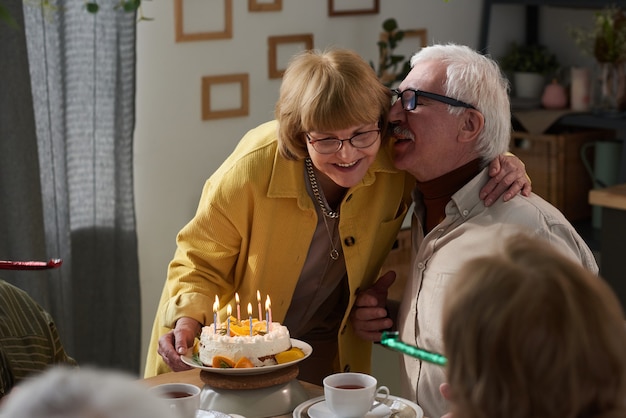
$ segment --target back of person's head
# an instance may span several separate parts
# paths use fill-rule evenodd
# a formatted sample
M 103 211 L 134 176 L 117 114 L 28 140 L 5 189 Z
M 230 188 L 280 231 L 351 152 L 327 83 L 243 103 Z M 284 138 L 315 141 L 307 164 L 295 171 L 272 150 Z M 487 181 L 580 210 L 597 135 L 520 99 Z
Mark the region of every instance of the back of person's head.
M 390 92 L 379 80 L 372 67 L 355 52 L 347 49 L 329 49 L 325 51 L 308 50 L 294 56 L 289 63 L 284 75 L 280 90 L 280 96 L 275 109 L 275 114 L 279 127 L 279 145 L 281 153 L 287 158 L 296 159 L 304 158 L 308 153 L 303 133 L 313 130 L 324 131 L 333 131 L 380 121 L 381 133 L 384 139 L 391 99 Z
M 445 85 L 445 95 L 472 104 L 483 114 L 485 122 L 483 130 L 479 136 L 476 145 L 476 150 L 485 161 L 489 161 L 508 150 L 509 146 L 511 130 L 511 120 L 509 94 L 509 83 L 496 61 L 464 45 L 450 44 L 437 44 L 420 49 L 411 59 L 411 67 L 421 62 L 430 61 L 437 61 L 442 63 L 447 67 Z M 449 113 L 457 113 L 464 112 L 464 108 L 449 106 Z
M 23 418 L 165 418 L 170 416 L 167 409 L 162 407 L 157 398 L 135 378 L 121 372 L 91 368 L 68 368 L 59 366 L 50 369 L 14 387 L 10 395 L 4 399 L 0 413 L 1 417 Z
M 446 296 L 443 312 L 443 336 L 448 365 L 448 375 L 455 418 L 501 417 L 514 418 L 602 418 L 626 416 L 626 328 L 621 304 L 605 281 L 564 256 L 546 242 L 524 236 L 517 236 L 506 243 L 502 253 L 475 259 L 466 263 L 458 273 Z

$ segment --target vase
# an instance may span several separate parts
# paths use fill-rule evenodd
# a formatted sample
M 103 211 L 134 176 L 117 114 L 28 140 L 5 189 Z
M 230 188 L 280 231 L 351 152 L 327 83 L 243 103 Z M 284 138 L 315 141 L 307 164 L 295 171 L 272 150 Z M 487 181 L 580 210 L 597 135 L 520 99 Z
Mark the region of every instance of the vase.
M 598 64 L 596 83 L 595 104 L 595 110 L 600 113 L 608 115 L 614 115 L 618 116 L 622 113 L 626 111 L 626 62 L 612 63 L 604 62 Z
M 582 112 L 589 112 L 591 105 L 591 69 L 583 67 L 571 67 L 570 107 L 573 111 Z
M 549 109 L 562 109 L 566 107 L 568 100 L 567 93 L 563 85 L 562 85 L 555 79 L 549 84 L 545 86 L 541 99 L 541 103 L 544 108 Z

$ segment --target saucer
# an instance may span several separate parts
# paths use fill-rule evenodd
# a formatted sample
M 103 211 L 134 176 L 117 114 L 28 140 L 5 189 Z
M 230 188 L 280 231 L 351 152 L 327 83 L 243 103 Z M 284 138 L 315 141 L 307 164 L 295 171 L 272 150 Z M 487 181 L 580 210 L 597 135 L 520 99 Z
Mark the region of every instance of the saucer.
M 394 418 L 424 418 L 423 410 L 416 404 L 408 400 L 395 396 L 389 395 L 386 400 L 376 398 L 383 404 L 378 406 L 372 411 L 365 416 L 368 418 L 380 418 L 388 416 L 392 413 Z M 324 396 L 320 396 L 309 400 L 298 405 L 293 411 L 293 418 L 332 418 L 333 415 L 326 405 Z M 378 415 L 384 410 L 386 415 Z
M 333 413 L 329 408 L 325 401 L 321 401 L 311 406 L 308 410 L 308 415 L 312 418 L 330 418 L 335 417 Z M 392 411 L 387 405 L 381 403 L 378 405 L 364 416 L 366 418 L 384 418 L 390 416 Z
M 196 412 L 196 418 L 229 418 L 233 416 L 228 414 L 213 410 L 209 410 L 199 409 Z

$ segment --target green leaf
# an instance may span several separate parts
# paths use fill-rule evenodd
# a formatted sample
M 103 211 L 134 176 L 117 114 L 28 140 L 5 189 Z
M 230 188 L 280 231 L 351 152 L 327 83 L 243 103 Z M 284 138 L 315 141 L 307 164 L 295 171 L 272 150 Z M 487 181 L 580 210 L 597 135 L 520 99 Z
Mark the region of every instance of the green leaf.
M 392 37 L 396 42 L 400 42 L 401 41 L 404 39 L 405 32 L 401 30 L 397 30 Z
M 404 61 L 405 57 L 404 55 L 392 55 L 390 58 L 391 64 L 394 65 L 403 61 Z
M 97 3 L 93 2 L 87 2 L 86 4 L 86 8 L 88 12 L 94 14 L 98 12 L 99 10 L 99 6 Z
M 398 27 L 396 20 L 394 18 L 390 18 L 386 20 L 385 20 L 382 25 L 383 29 L 387 32 L 391 32 L 395 31 Z
M 1 3 L 0 6 L 0 20 L 6 22 L 9 26 L 17 29 L 19 26 L 13 17 L 5 7 Z
M 141 0 L 128 0 L 123 3 L 123 7 L 124 11 L 128 12 L 132 12 L 137 10 L 140 6 L 141 4 Z
M 231 365 L 226 362 L 222 360 L 219 360 L 219 368 L 232 368 Z

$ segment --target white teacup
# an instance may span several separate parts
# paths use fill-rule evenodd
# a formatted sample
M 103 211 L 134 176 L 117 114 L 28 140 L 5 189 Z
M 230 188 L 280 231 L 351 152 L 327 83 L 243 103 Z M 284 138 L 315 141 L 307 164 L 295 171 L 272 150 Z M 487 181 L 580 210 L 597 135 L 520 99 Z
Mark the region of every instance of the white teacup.
M 384 401 L 389 397 L 389 389 L 385 386 L 381 386 L 377 388 L 377 379 L 370 375 L 366 374 L 349 372 L 350 373 L 339 373 L 327 376 L 323 381 L 325 400 L 328 407 L 338 418 L 352 418 L 363 417 L 382 402 L 375 402 L 377 396 L 382 395 Z
M 171 410 L 173 416 L 179 418 L 195 418 L 200 404 L 200 397 L 201 389 L 195 385 L 184 383 L 166 383 L 154 387 L 150 389 L 157 397 L 163 401 L 167 408 Z

